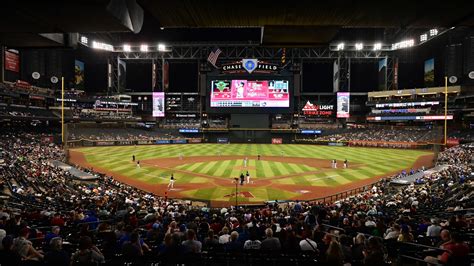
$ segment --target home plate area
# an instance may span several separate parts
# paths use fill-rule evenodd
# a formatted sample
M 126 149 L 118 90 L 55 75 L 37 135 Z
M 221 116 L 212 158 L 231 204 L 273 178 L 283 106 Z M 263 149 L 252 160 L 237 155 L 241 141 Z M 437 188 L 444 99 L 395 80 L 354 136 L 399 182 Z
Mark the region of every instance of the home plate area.
M 237 195 L 238 197 L 251 198 L 255 198 L 253 194 L 252 193 L 247 191 L 242 191 L 244 192 L 238 192 Z M 235 197 L 236 193 L 230 193 L 232 194 L 224 195 L 225 198 Z

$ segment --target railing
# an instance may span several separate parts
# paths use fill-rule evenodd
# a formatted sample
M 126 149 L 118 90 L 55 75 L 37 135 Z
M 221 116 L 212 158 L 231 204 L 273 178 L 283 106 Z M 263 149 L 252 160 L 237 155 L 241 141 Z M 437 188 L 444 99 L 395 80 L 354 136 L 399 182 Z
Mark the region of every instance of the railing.
M 366 185 L 361 187 L 356 188 L 340 192 L 339 193 L 328 196 L 323 197 L 310 200 L 308 201 L 311 202 L 333 203 L 338 200 L 344 199 L 348 197 L 352 196 L 368 191 L 374 185 L 380 183 L 380 181 L 378 181 Z

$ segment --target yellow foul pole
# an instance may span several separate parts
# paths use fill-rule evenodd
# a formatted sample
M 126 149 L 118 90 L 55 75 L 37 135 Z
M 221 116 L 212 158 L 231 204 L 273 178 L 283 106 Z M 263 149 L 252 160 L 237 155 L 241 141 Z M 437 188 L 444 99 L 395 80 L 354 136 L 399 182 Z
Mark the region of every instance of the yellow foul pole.
M 448 97 L 448 78 L 449 77 L 445 76 L 445 108 L 444 116 L 445 114 L 444 123 L 444 145 L 448 144 L 447 143 L 447 115 Z
M 62 77 L 61 80 L 62 85 L 61 92 L 61 119 L 62 131 L 61 129 L 62 140 L 63 146 L 65 141 L 64 131 L 65 127 L 64 126 L 64 77 Z

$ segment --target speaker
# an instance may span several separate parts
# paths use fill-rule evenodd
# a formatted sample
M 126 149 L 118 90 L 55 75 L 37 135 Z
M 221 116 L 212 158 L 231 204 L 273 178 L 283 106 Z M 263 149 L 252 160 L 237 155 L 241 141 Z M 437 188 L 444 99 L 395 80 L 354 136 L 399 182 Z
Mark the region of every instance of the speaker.
M 200 74 L 199 77 L 199 88 L 200 96 L 206 96 L 207 86 L 207 78 L 205 74 Z
M 463 64 L 462 59 L 463 52 L 462 48 L 463 48 L 461 44 L 452 44 L 454 45 L 450 45 L 446 46 L 445 53 L 445 74 L 449 79 L 450 77 L 450 83 L 453 84 L 460 81 L 462 76 L 462 72 Z M 455 81 L 454 83 L 451 81 Z M 455 77 L 457 78 L 452 78 Z
M 301 75 L 299 74 L 294 74 L 294 80 L 293 78 L 294 88 L 294 96 L 300 96 L 301 94 Z

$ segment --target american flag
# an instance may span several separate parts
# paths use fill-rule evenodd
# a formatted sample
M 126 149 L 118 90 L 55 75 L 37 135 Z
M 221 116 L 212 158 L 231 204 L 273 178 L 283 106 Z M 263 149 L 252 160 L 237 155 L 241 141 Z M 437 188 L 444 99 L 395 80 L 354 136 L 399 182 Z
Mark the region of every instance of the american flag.
M 215 67 L 217 68 L 216 63 L 219 56 L 222 51 L 217 47 L 213 49 L 210 53 L 207 60 Z

